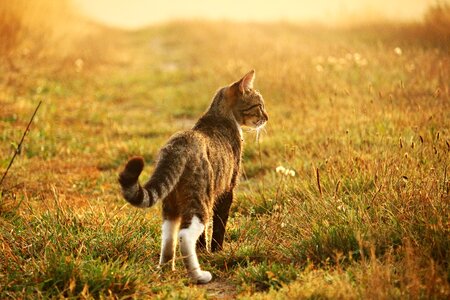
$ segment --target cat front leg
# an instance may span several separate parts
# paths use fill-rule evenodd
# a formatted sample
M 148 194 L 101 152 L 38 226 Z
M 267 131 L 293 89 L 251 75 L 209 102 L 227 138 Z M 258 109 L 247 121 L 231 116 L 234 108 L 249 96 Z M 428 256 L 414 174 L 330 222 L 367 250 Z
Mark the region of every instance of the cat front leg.
M 214 208 L 213 225 L 213 230 L 211 244 L 211 248 L 212 252 L 220 251 L 222 249 L 224 240 L 225 230 L 229 214 L 229 212 L 233 199 L 233 192 L 231 191 L 223 194 L 219 197 L 216 204 Z
M 198 260 L 196 252 L 196 243 L 198 239 L 205 229 L 205 226 L 196 215 L 192 219 L 190 224 L 186 228 L 182 228 L 179 233 L 179 243 L 181 252 L 183 259 L 185 265 L 189 275 L 194 282 L 201 284 L 207 283 L 213 278 L 210 272 L 201 270 Z

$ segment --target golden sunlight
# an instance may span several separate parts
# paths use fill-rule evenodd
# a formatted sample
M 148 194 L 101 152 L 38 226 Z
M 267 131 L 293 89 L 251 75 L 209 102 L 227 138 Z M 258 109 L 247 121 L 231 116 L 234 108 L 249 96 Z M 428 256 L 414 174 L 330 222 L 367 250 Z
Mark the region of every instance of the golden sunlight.
M 215 0 L 197 0 L 189 1 L 177 0 L 163 1 L 141 0 L 130 0 L 126 1 L 118 0 L 73 0 L 76 6 L 85 14 L 96 20 L 109 25 L 126 28 L 136 28 L 155 23 L 163 22 L 175 19 L 221 19 L 241 21 L 270 21 L 315 22 L 330 24 L 366 21 L 387 20 L 406 21 L 417 20 L 421 18 L 427 7 L 436 2 L 432 0 L 348 0 L 331 1 L 327 0 L 280 0 L 276 1 L 236 0 L 221 1 Z

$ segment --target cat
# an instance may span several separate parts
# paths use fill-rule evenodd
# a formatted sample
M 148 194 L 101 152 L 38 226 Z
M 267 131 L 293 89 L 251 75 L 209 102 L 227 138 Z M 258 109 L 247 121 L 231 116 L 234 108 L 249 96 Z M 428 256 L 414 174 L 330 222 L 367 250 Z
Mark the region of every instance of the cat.
M 209 282 L 212 278 L 211 272 L 201 270 L 196 253 L 196 245 L 208 248 L 209 244 L 207 230 L 205 230 L 212 219 L 212 237 L 210 249 L 214 252 L 222 249 L 226 225 L 233 196 L 233 191 L 237 183 L 240 169 L 243 138 L 241 126 L 259 130 L 267 123 L 268 117 L 261 94 L 252 88 L 256 73 L 253 69 L 239 80 L 217 91 L 209 107 L 192 129 L 175 134 L 160 151 L 156 166 L 153 174 L 145 185 L 141 186 L 138 179 L 144 167 L 143 157 L 132 157 L 118 177 L 124 198 L 133 205 L 139 207 L 150 207 L 162 199 L 162 212 L 163 216 L 160 266 L 171 263 L 172 271 L 175 267 L 175 252 L 178 241 L 185 266 L 192 281 L 201 284 Z

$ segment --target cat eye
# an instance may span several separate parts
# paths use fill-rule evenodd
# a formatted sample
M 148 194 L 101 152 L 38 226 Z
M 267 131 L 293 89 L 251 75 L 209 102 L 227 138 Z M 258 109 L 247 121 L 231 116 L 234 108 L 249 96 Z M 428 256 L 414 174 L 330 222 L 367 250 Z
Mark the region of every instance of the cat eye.
M 243 113 L 253 109 L 253 108 L 260 107 L 262 108 L 261 104 L 256 104 L 254 105 L 253 105 L 249 107 L 242 110 L 240 111 Z

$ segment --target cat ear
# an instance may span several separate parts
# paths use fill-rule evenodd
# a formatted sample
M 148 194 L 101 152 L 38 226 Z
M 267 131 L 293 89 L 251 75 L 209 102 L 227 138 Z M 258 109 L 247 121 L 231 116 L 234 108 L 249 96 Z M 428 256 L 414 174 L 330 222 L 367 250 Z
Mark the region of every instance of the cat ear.
M 235 93 L 240 92 L 238 93 L 244 94 L 245 90 L 247 89 L 251 89 L 253 88 L 253 84 L 255 77 L 255 70 L 251 70 L 251 71 L 247 73 L 244 77 L 230 86 L 230 92 Z
M 253 89 L 253 84 L 255 77 L 255 70 L 252 70 L 246 74 L 239 82 L 239 91 L 242 93 L 244 93 L 246 89 Z

